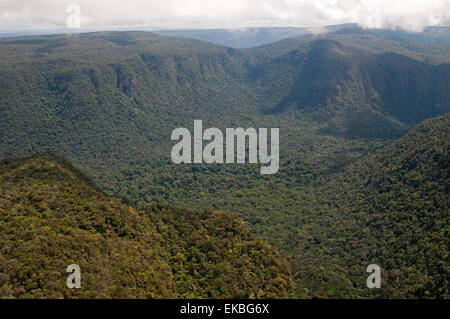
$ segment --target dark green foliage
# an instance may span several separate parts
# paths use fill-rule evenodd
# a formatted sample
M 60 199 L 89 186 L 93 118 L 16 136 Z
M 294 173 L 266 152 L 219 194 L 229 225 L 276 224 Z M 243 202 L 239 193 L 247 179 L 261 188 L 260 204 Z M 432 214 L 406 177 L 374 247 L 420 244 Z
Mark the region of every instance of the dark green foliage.
M 212 298 L 267 298 L 290 297 L 289 293 L 292 283 L 287 264 L 273 249 L 263 242 L 255 240 L 244 226 L 244 222 L 228 213 L 217 211 L 209 212 L 205 211 L 201 212 L 178 209 L 168 207 L 155 206 L 144 209 L 146 213 L 150 215 L 153 221 L 159 219 L 155 224 L 164 241 L 164 246 L 170 253 L 171 257 L 169 261 L 173 269 L 174 278 L 181 295 L 193 298 L 202 290 L 201 297 Z
M 288 265 L 273 248 L 255 239 L 245 228 L 240 220 L 225 212 L 197 212 L 158 206 L 148 207 L 143 211 L 138 211 L 117 201 L 93 187 L 92 182 L 60 157 L 45 154 L 26 159 L 3 161 L 0 165 L 0 298 L 178 298 L 182 297 L 199 298 L 268 298 L 289 297 L 293 287 Z M 82 288 L 71 290 L 66 287 L 66 267 L 73 263 L 80 265 L 82 273 Z
M 275 246 L 291 261 L 299 297 L 368 297 L 378 294 L 402 297 L 421 296 L 420 289 L 432 296 L 446 296 L 434 274 L 418 277 L 415 290 L 408 290 L 401 281 L 389 283 L 389 290 L 373 293 L 365 288 L 365 268 L 369 258 L 358 247 L 361 225 L 355 222 L 359 205 L 365 209 L 378 201 L 338 203 L 346 176 L 355 176 L 344 169 L 361 164 L 365 155 L 385 146 L 424 119 L 449 112 L 449 77 L 450 47 L 448 43 L 426 44 L 388 38 L 358 29 L 349 29 L 333 33 L 289 39 L 254 49 L 238 50 L 187 39 L 170 38 L 142 32 L 113 32 L 0 40 L 0 156 L 4 158 L 29 155 L 47 150 L 65 156 L 75 163 L 103 189 L 136 207 L 150 203 L 168 204 L 186 208 L 230 211 L 246 221 L 251 232 Z M 275 176 L 260 176 L 258 165 L 174 165 L 170 159 L 172 129 L 178 127 L 192 128 L 194 119 L 202 119 L 205 127 L 280 127 L 280 170 Z M 395 245 L 407 238 L 394 234 L 391 242 L 374 230 L 374 237 L 382 242 L 379 246 L 363 245 L 372 248 L 371 256 L 379 256 L 384 267 L 383 245 Z M 404 279 L 407 270 L 405 254 L 400 254 L 388 270 L 398 266 Z M 427 255 L 429 265 L 438 265 L 445 255 L 439 243 L 435 257 Z M 179 282 L 184 292 L 194 280 L 179 271 Z M 415 188 L 403 188 L 393 180 L 405 202 Z M 201 296 L 227 295 L 218 285 L 214 291 L 201 292 Z M 352 194 L 363 194 L 364 186 L 354 188 L 344 187 Z M 448 201 L 448 190 L 432 195 Z M 330 202 L 349 208 L 346 214 L 332 206 Z M 250 292 L 238 286 L 232 286 L 233 293 Z M 385 205 L 378 214 L 392 215 Z M 422 229 L 420 224 L 411 221 L 411 227 Z M 438 288 L 425 288 L 425 281 Z M 196 252 L 180 250 L 185 256 Z M 426 146 L 431 135 L 421 142 Z M 436 274 L 444 276 L 440 267 Z M 256 297 L 260 291 L 251 291 Z
M 329 202 L 316 217 L 315 224 L 321 226 L 322 233 L 310 233 L 310 237 L 318 236 L 314 244 L 317 248 L 326 251 L 325 256 L 333 256 L 333 263 L 329 264 L 316 260 L 332 278 L 343 278 L 342 287 L 355 295 L 368 296 L 372 295 L 365 286 L 365 267 L 372 263 L 378 264 L 382 267 L 383 289 L 372 291 L 373 295 L 385 297 L 448 298 L 450 294 L 448 283 L 449 267 L 450 203 L 449 199 L 450 183 L 450 159 L 449 155 L 450 131 L 450 115 L 426 121 L 402 138 L 388 146 L 350 165 L 343 173 L 333 177 L 331 181 L 326 184 L 324 192 L 329 198 Z M 317 275 L 316 269 L 301 270 L 299 275 L 307 287 L 312 284 L 304 279 Z M 311 292 L 317 293 L 326 287 L 312 286 Z M 343 290 L 335 294 L 341 296 L 346 296 L 347 292 Z

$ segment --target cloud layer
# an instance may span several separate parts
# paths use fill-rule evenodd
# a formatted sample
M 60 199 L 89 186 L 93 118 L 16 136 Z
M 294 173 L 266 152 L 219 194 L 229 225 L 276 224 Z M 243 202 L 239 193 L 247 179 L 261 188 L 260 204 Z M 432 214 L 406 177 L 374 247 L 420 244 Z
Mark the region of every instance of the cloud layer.
M 35 29 L 50 28 L 65 28 L 70 14 L 66 11 L 69 5 L 74 4 L 81 8 L 80 22 L 83 28 L 103 28 L 150 26 L 158 28 L 181 27 L 197 28 L 202 27 L 238 27 L 261 26 L 319 26 L 344 23 L 359 23 L 362 27 L 379 28 L 399 28 L 409 31 L 421 32 L 424 27 L 437 25 L 450 24 L 450 0 L 163 0 L 34 0 L 0 0 L 0 29 L 31 28 Z

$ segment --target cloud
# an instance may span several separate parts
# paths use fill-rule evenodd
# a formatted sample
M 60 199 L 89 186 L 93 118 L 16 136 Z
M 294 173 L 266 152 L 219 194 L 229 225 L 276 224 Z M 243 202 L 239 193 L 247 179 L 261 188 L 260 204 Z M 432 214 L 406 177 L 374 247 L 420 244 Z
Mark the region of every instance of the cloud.
M 230 27 L 239 28 L 253 26 L 319 26 L 344 23 L 357 23 L 364 27 L 377 28 L 397 28 L 417 32 L 428 26 L 450 24 L 450 0 L 163 0 L 2 0 L 0 4 L 0 29 L 34 28 L 66 28 L 68 18 L 67 7 L 71 4 L 77 4 L 81 9 L 81 25 L 85 28 L 103 28 L 149 26 L 162 28 L 175 27 Z
M 361 0 L 363 7 L 363 14 L 360 15 L 360 20 L 358 21 L 361 25 L 373 28 L 398 28 L 410 31 L 417 32 L 422 31 L 424 27 L 431 26 L 449 24 L 450 20 L 450 0 L 410 0 L 406 1 L 374 0 Z

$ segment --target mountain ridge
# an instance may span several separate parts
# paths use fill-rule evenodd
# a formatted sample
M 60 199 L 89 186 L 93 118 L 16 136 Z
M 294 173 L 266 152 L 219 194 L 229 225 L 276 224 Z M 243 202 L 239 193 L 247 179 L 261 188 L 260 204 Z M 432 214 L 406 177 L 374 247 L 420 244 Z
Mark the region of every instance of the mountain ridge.
M 46 153 L 27 158 L 3 160 L 0 164 L 0 226 L 2 239 L 0 243 L 0 298 L 226 298 L 277 298 L 291 296 L 292 282 L 288 265 L 272 247 L 254 238 L 245 228 L 240 220 L 226 212 L 196 211 L 184 210 L 166 206 L 149 206 L 139 211 L 112 198 L 95 188 L 91 180 L 61 157 Z M 73 263 L 81 265 L 82 289 L 69 290 L 66 286 L 66 267 Z
M 168 204 L 188 209 L 230 211 L 243 219 L 253 234 L 278 248 L 293 265 L 298 297 L 335 297 L 340 296 L 375 297 L 365 291 L 363 261 L 353 259 L 345 252 L 340 252 L 342 259 L 336 258 L 332 249 L 338 241 L 345 248 L 352 239 L 342 242 L 336 229 L 328 228 L 333 216 L 341 216 L 329 203 L 328 180 L 378 150 L 383 150 L 421 121 L 449 112 L 448 43 L 428 45 L 388 38 L 359 30 L 344 31 L 315 37 L 308 36 L 287 40 L 253 49 L 238 50 L 193 40 L 171 38 L 144 33 L 107 33 L 33 38 L 0 40 L 0 111 L 0 157 L 19 157 L 47 150 L 67 157 L 109 194 L 128 199 L 135 208 L 150 203 Z M 256 165 L 174 165 L 170 158 L 170 132 L 177 127 L 190 127 L 197 118 L 209 127 L 280 127 L 280 171 L 270 178 L 261 176 Z M 390 286 L 392 295 L 403 297 L 409 296 L 446 295 L 432 279 L 430 289 L 411 291 L 400 285 Z M 338 220 L 343 229 L 357 222 L 343 218 Z M 361 194 L 361 190 L 347 186 L 350 193 Z M 334 211 L 329 220 L 323 218 L 328 210 Z M 324 230 L 330 230 L 330 240 L 324 238 Z M 370 205 L 360 199 L 361 208 Z M 329 291 L 326 282 L 334 282 Z M 430 281 L 420 275 L 420 282 Z M 332 200 L 339 205 L 349 204 Z

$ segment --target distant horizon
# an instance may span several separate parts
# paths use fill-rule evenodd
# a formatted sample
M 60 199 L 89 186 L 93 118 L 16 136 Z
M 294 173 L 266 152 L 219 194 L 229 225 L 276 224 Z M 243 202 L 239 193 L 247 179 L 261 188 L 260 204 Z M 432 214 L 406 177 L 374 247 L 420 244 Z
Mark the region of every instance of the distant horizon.
M 127 27 L 125 26 L 121 27 L 95 28 L 85 28 L 73 29 L 61 27 L 59 28 L 36 28 L 4 29 L 0 29 L 0 34 L 27 33 L 40 33 L 45 34 L 49 32 L 53 34 L 56 32 L 73 33 L 106 32 L 115 32 L 138 31 L 148 32 L 159 31 L 197 31 L 206 30 L 241 31 L 257 29 L 309 29 L 313 30 L 315 29 L 345 26 L 364 29 L 362 30 L 382 30 L 418 34 L 424 33 L 426 30 L 436 28 L 446 28 L 450 27 L 450 24 L 427 26 L 422 31 L 418 32 L 409 31 L 401 29 L 379 28 L 370 28 L 364 27 L 355 23 L 344 23 L 340 24 L 333 24 L 314 26 L 277 25 L 259 25 L 244 27 L 194 27 L 196 26 L 188 27 L 165 27 L 145 26 Z
M 42 32 L 51 30 L 72 29 L 99 30 L 115 30 L 144 28 L 157 30 L 176 29 L 217 29 L 277 27 L 319 28 L 325 26 L 347 24 L 357 24 L 364 28 L 402 30 L 410 32 L 422 32 L 426 27 L 450 25 L 450 0 L 289 0 L 167 0 L 163 2 L 155 0 L 129 0 L 125 2 L 115 0 L 42 0 L 38 3 L 31 0 L 3 0 L 0 6 L 0 30 L 17 31 L 21 30 Z

